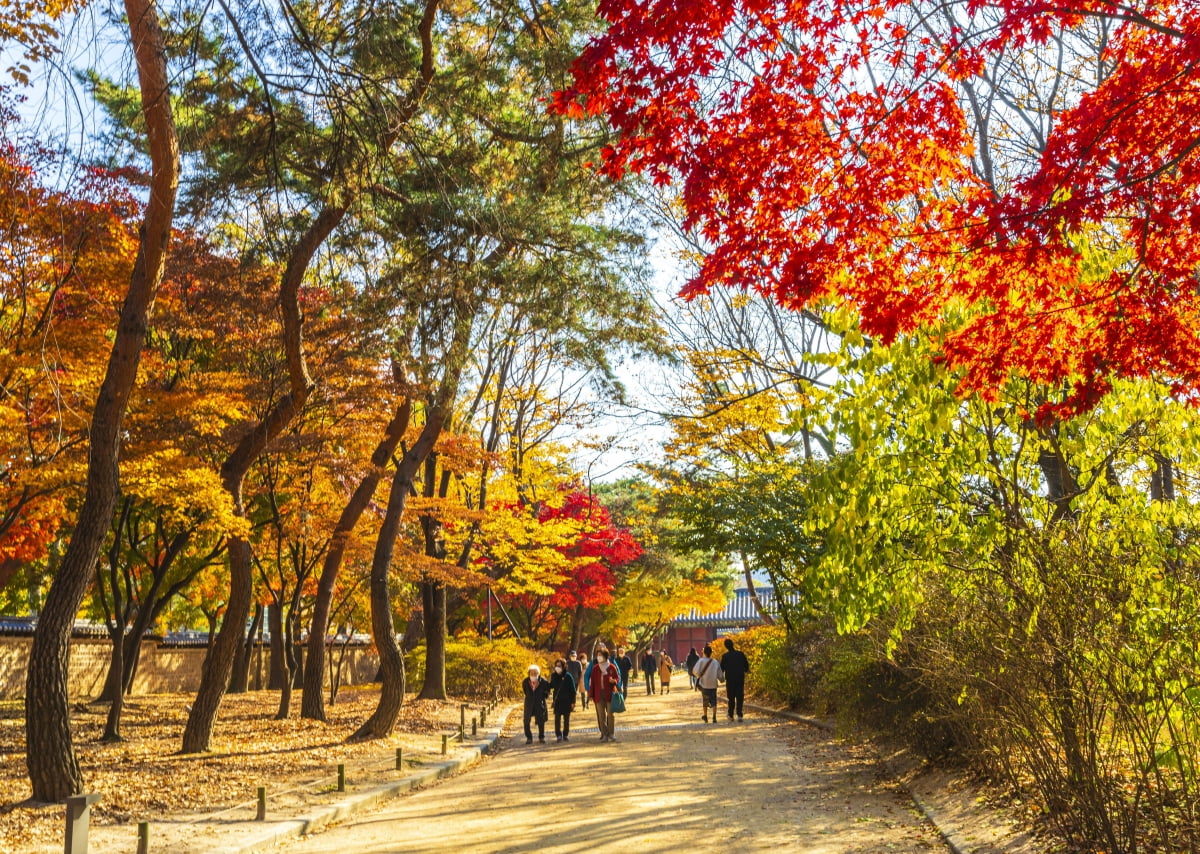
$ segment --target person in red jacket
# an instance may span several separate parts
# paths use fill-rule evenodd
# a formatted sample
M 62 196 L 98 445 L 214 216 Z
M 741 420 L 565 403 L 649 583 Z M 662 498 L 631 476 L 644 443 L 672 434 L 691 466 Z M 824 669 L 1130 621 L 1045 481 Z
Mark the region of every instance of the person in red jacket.
M 620 671 L 609 659 L 607 649 L 601 648 L 596 651 L 596 658 L 585 674 L 585 682 L 587 693 L 595 708 L 601 741 L 616 741 L 614 732 L 615 726 L 614 716 L 611 707 L 612 694 L 619 691 L 622 680 Z

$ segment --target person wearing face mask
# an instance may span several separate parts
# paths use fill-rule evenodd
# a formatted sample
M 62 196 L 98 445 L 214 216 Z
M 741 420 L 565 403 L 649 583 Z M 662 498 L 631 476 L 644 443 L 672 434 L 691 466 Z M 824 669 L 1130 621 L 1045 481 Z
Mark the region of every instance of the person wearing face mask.
M 554 724 L 556 741 L 569 741 L 570 716 L 575 706 L 576 694 L 576 683 L 566 660 L 559 658 L 554 664 L 554 672 L 550 679 L 550 685 L 553 696 L 552 704 L 554 713 Z
M 528 667 L 528 675 L 522 684 L 524 696 L 524 730 L 526 737 L 526 744 L 532 744 L 533 740 L 531 723 L 536 720 L 538 731 L 538 739 L 540 743 L 545 743 L 544 730 L 548 715 L 547 710 L 546 699 L 550 692 L 550 683 L 541 677 L 540 666 L 533 664 Z
M 615 720 L 611 707 L 612 695 L 619 691 L 622 683 L 621 675 L 616 665 L 609 661 L 607 648 L 597 648 L 595 660 L 585 673 L 585 684 L 587 693 L 595 708 L 600 736 L 600 741 L 607 742 L 615 741 Z

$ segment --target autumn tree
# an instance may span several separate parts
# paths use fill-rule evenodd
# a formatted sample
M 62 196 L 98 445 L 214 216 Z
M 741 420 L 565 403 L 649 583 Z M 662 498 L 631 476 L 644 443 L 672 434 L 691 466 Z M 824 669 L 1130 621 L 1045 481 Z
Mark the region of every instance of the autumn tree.
M 155 4 L 142 0 L 128 0 L 126 13 L 139 85 L 150 168 L 149 194 L 138 235 L 137 250 L 103 380 L 91 415 L 86 492 L 68 546 L 41 613 L 31 649 L 26 688 L 26 760 L 35 800 L 56 801 L 83 790 L 82 776 L 72 746 L 66 685 L 70 633 L 112 518 L 120 481 L 119 462 L 122 420 L 135 382 L 149 316 L 165 264 L 179 174 L 179 156 L 170 102 L 166 56 Z
M 862 315 L 862 332 L 886 342 L 920 325 L 940 330 L 936 357 L 957 368 L 959 389 L 995 394 L 1012 369 L 1057 390 L 1036 408 L 1064 415 L 1094 404 L 1114 376 L 1159 376 L 1176 394 L 1194 398 L 1199 378 L 1196 333 L 1195 246 L 1189 231 L 1198 218 L 1195 38 L 1198 11 L 1188 2 L 1129 7 L 1094 1 L 1063 7 L 1038 2 L 911 4 L 891 0 L 810 5 L 742 0 L 679 4 L 654 0 L 612 0 L 599 6 L 610 28 L 585 48 L 575 67 L 575 82 L 556 102 L 566 115 L 603 114 L 622 135 L 602 156 L 602 169 L 616 177 L 632 169 L 660 183 L 679 182 L 684 221 L 708 254 L 684 292 L 696 296 L 724 286 L 752 289 L 794 309 L 832 301 L 851 305 Z

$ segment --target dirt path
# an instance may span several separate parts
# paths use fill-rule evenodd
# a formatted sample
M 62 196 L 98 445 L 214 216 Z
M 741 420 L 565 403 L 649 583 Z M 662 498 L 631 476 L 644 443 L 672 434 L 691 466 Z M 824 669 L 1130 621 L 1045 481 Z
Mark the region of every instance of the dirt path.
M 386 852 L 609 852 L 777 851 L 813 854 L 947 852 L 936 831 L 919 817 L 903 792 L 882 778 L 868 754 L 832 741 L 827 734 L 793 723 L 749 715 L 744 723 L 701 723 L 699 695 L 682 689 L 670 696 L 646 696 L 635 683 L 625 714 L 618 716 L 617 744 L 599 744 L 592 709 L 577 712 L 570 742 L 526 745 L 515 714 L 495 756 L 473 771 L 356 817 L 344 825 L 283 847 L 294 854 L 382 854 Z

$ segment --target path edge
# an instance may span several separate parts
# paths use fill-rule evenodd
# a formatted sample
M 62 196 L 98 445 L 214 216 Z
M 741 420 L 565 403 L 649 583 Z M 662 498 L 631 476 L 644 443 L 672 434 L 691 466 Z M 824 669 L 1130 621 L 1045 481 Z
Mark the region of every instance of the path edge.
M 901 785 L 923 816 L 931 823 L 953 854 L 971 854 L 976 849 L 960 836 L 959 831 L 947 826 L 950 824 L 938 808 L 919 795 L 911 784 L 905 781 L 893 765 L 877 754 L 877 759 L 886 772 Z M 793 712 L 785 708 L 773 708 L 745 702 L 745 707 L 754 711 L 788 719 L 831 733 L 835 730 L 832 724 L 825 721 Z
M 464 771 L 478 763 L 484 755 L 490 753 L 502 736 L 506 722 L 517 706 L 508 706 L 499 713 L 495 730 L 482 739 L 465 743 L 463 756 L 430 765 L 417 772 L 385 784 L 373 787 L 331 804 L 319 807 L 300 817 L 273 822 L 272 826 L 234 846 L 214 849 L 210 854 L 256 854 L 273 849 L 282 841 L 301 838 L 406 793 Z

